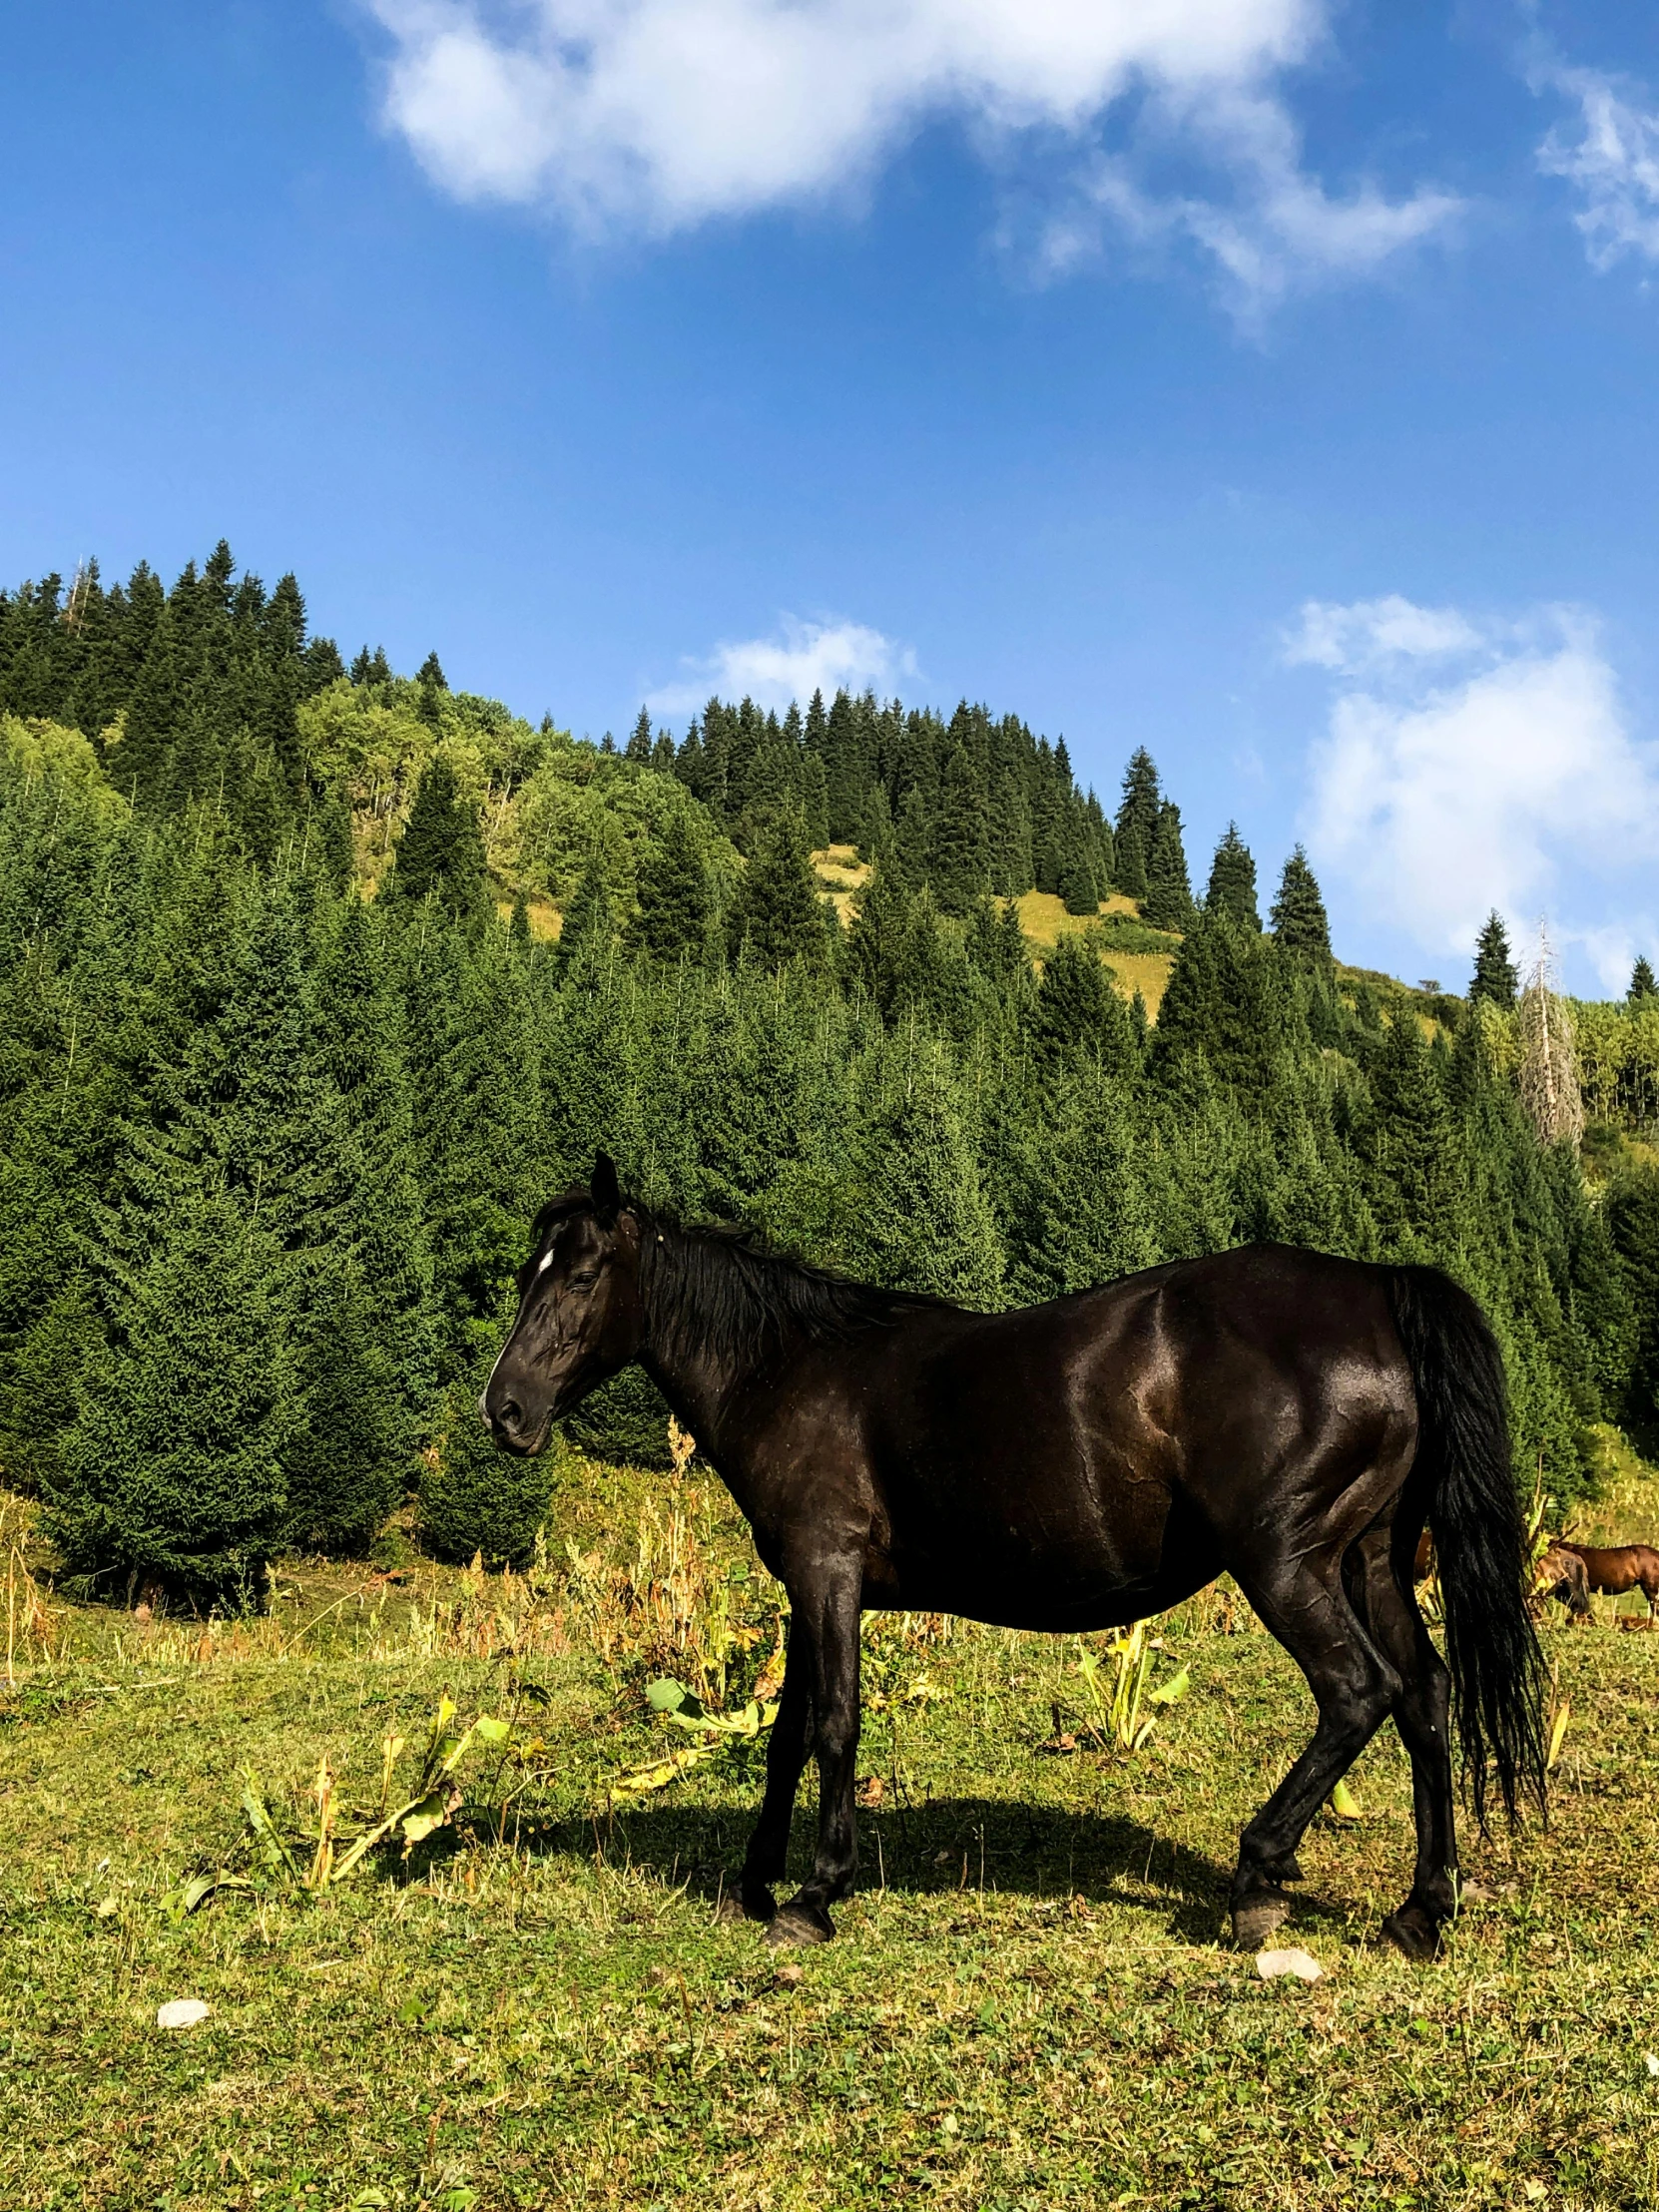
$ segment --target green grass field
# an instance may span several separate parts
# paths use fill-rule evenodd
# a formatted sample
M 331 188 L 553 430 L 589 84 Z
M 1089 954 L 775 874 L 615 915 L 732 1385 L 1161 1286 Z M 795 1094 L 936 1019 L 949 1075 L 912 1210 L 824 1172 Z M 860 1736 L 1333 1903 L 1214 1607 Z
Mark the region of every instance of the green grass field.
M 922 1620 L 871 1625 L 866 1666 L 864 1885 L 830 1947 L 782 1954 L 714 1915 L 721 1870 L 735 1867 L 758 1794 L 759 1749 L 740 1742 L 626 1812 L 610 1809 L 610 1782 L 691 1736 L 653 1716 L 642 1687 L 663 1669 L 736 1706 L 776 1642 L 776 1598 L 718 1490 L 579 1467 L 561 1499 L 550 1564 L 532 1579 L 294 1566 L 266 1619 L 220 1627 L 35 1605 L 14 1556 L 6 1589 L 10 1685 L 0 1676 L 0 1904 L 7 1938 L 0 1992 L 0 2196 L 8 2207 L 850 2207 L 1653 2205 L 1659 2190 L 1659 1636 L 1547 1629 L 1546 1650 L 1569 1708 L 1548 1838 L 1465 1844 L 1471 1899 L 1438 1965 L 1413 1968 L 1372 1939 L 1409 1878 L 1407 1773 L 1392 1736 L 1378 1740 L 1353 1779 L 1363 1818 L 1310 1833 L 1306 1909 L 1286 1934 L 1325 1965 L 1318 1983 L 1268 1982 L 1221 1938 L 1236 1831 L 1307 1738 L 1312 1706 L 1284 1654 L 1222 1591 L 1161 1622 L 1155 1680 L 1189 1666 L 1192 1686 L 1133 1757 L 1092 1745 L 1076 1644 Z M 239 1803 L 245 1768 L 258 1774 L 278 1829 L 296 1836 L 322 1753 L 348 1806 L 376 1800 L 386 1734 L 417 1740 L 439 1695 L 500 1715 L 518 1678 L 548 1699 L 524 1709 L 543 1744 L 502 1784 L 478 1761 L 455 1817 L 403 1860 L 392 1850 L 335 1890 L 307 1896 L 259 1866 Z M 163 1906 L 186 1876 L 228 1870 L 247 1880 L 182 1917 Z M 193 1996 L 212 2008 L 195 2028 L 160 2030 L 158 2006 Z M 810 1791 L 797 1824 L 797 1861 L 810 1852 Z

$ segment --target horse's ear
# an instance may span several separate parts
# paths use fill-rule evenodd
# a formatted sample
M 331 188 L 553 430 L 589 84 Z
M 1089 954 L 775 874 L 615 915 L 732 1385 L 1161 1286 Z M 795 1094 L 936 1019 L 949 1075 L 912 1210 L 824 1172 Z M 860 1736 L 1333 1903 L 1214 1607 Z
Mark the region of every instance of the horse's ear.
M 607 1152 L 599 1151 L 596 1156 L 590 1187 L 590 1194 L 595 1215 L 601 1226 L 608 1228 L 614 1224 L 621 1207 L 621 1195 L 616 1164 Z

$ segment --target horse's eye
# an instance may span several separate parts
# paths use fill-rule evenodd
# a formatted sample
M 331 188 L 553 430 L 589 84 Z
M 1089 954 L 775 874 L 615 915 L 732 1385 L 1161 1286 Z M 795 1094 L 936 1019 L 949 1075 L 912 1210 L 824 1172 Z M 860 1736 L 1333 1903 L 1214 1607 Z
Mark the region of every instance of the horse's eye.
M 598 1274 L 597 1270 L 574 1272 L 568 1279 L 573 1288 L 590 1288 L 598 1281 Z

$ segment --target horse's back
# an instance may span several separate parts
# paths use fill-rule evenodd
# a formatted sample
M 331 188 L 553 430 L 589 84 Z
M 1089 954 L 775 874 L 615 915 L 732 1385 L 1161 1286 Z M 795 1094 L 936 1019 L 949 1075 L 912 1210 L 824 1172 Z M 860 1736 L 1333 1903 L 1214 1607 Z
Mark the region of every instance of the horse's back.
M 1355 1462 L 1408 1463 L 1415 1433 L 1409 1376 L 1389 1317 L 1384 1271 L 1290 1247 L 1258 1246 L 1166 1265 L 1043 1305 L 992 1316 L 922 1311 L 891 1332 L 876 1355 L 879 1374 L 865 1398 L 883 1534 L 900 1583 L 943 1554 L 959 1569 L 992 1559 L 1001 1584 L 1164 1591 L 1176 1531 L 1183 1531 L 1199 1583 L 1215 1572 L 1210 1548 L 1231 1522 L 1260 1515 L 1267 1486 L 1340 1450 Z

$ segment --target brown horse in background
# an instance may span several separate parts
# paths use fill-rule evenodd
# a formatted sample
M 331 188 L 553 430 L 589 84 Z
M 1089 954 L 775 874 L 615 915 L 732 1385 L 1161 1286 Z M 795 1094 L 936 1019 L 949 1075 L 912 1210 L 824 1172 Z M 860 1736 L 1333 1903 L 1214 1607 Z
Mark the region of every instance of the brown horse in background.
M 1659 1613 L 1659 1551 L 1643 1543 L 1605 1549 L 1562 1542 L 1555 1548 L 1573 1555 L 1582 1563 L 1589 1590 L 1597 1594 L 1617 1596 L 1640 1587 L 1650 1607 L 1650 1618 Z
M 1557 1599 L 1563 1603 L 1576 1625 L 1586 1625 L 1594 1620 L 1589 1600 L 1591 1586 L 1583 1559 L 1574 1547 L 1554 1541 L 1541 1556 L 1535 1569 L 1535 1599 Z

